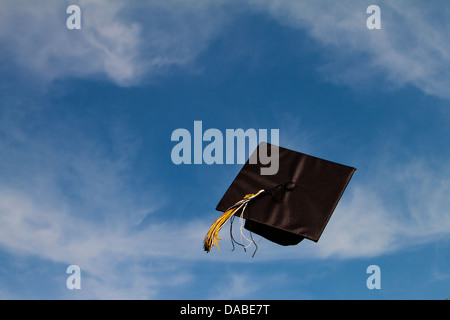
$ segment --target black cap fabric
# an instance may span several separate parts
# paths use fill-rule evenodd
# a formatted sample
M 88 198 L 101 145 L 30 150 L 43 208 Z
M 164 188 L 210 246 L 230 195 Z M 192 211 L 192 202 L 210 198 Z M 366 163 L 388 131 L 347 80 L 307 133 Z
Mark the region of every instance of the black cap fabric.
M 321 235 L 356 169 L 351 167 L 280 147 L 278 147 L 279 157 L 279 171 L 272 175 L 261 175 L 261 168 L 265 166 L 259 160 L 259 151 L 262 147 L 265 152 L 275 146 L 262 142 L 257 148 L 238 174 L 218 204 L 216 210 L 224 212 L 250 194 L 256 194 L 259 190 L 264 190 L 247 204 L 243 213 L 238 211 L 233 214 L 237 216 L 242 215 L 246 219 L 245 224 L 246 229 L 280 245 L 296 245 L 305 238 L 317 242 Z

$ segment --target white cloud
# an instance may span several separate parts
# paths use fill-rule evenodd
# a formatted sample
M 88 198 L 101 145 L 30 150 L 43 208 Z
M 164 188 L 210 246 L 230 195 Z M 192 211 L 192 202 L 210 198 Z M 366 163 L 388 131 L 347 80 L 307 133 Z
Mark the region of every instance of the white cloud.
M 208 1 L 200 1 L 196 4 L 192 5 L 182 0 L 168 2 L 152 1 L 145 2 L 135 1 L 128 2 L 112 0 L 84 0 L 57 2 L 49 0 L 35 1 L 19 1 L 2 0 L 0 16 L 0 42 L 9 54 L 9 58 L 41 79 L 51 80 L 72 77 L 105 77 L 119 85 L 125 86 L 137 84 L 144 78 L 164 74 L 174 66 L 184 66 L 193 61 L 197 54 L 207 47 L 208 41 L 220 28 L 226 20 L 220 10 Z M 67 30 L 66 25 L 67 14 L 66 9 L 69 4 L 79 5 L 81 9 L 81 30 Z
M 318 68 L 323 77 L 331 81 L 356 87 L 371 87 L 381 82 L 385 88 L 413 85 L 428 94 L 450 99 L 450 70 L 444 67 L 450 64 L 450 46 L 447 33 L 449 27 L 448 8 L 440 6 L 430 6 L 426 1 L 378 1 L 382 14 L 382 30 L 368 30 L 366 26 L 366 8 L 373 3 L 369 1 L 295 1 L 285 0 L 209 1 L 205 0 L 189 1 L 133 1 L 81 0 L 69 3 L 80 5 L 82 12 L 82 30 L 68 31 L 65 26 L 66 8 L 69 2 L 39 1 L 32 2 L 3 0 L 0 15 L 0 42 L 12 59 L 41 78 L 50 80 L 71 77 L 105 77 L 122 86 L 139 84 L 143 79 L 169 73 L 172 67 L 176 66 L 195 70 L 195 60 L 219 33 L 226 31 L 226 27 L 234 17 L 243 12 L 270 13 L 279 23 L 304 30 L 324 48 L 323 65 Z
M 157 297 L 158 291 L 162 288 L 184 285 L 192 280 L 190 272 L 183 267 L 180 261 L 199 259 L 203 253 L 201 243 L 206 225 L 194 221 L 177 224 L 155 223 L 140 231 L 133 230 L 133 224 L 122 216 L 120 220 L 110 212 L 111 218 L 115 223 L 80 218 L 76 213 L 70 210 L 71 202 L 59 203 L 48 194 L 39 200 L 30 200 L 35 196 L 2 187 L 0 191 L 0 243 L 2 247 L 15 254 L 32 256 L 66 265 L 75 264 L 79 265 L 83 274 L 83 297 L 106 299 L 149 299 Z M 169 266 L 163 264 L 166 258 L 173 261 Z M 158 276 L 164 272 L 164 277 Z M 60 208 L 65 206 L 67 210 Z
M 411 159 L 411 163 L 401 164 L 390 163 L 384 169 L 374 173 L 375 177 L 370 177 L 366 183 L 361 182 L 357 183 L 347 191 L 332 216 L 326 229 L 318 243 L 308 246 L 309 253 L 317 257 L 370 257 L 393 252 L 419 244 L 438 240 L 449 236 L 450 224 L 450 215 L 447 214 L 450 203 L 448 197 L 450 190 L 450 167 L 447 162 L 436 168 L 431 168 L 421 161 Z M 393 195 L 395 200 L 389 200 Z
M 261 288 L 261 284 L 251 280 L 248 275 L 237 273 L 233 273 L 226 276 L 222 283 L 218 284 L 213 293 L 212 298 L 213 299 L 227 300 L 232 299 L 241 299 L 249 297 L 252 293 L 256 292 Z
M 369 86 L 376 85 L 376 81 L 380 81 L 380 75 L 387 79 L 389 85 L 397 87 L 405 85 L 413 85 L 428 94 L 450 99 L 450 69 L 444 67 L 450 65 L 450 43 L 448 39 L 448 8 L 439 5 L 431 6 L 427 1 L 377 1 L 381 9 L 382 30 L 367 30 L 366 20 L 369 16 L 366 12 L 366 8 L 373 3 L 369 1 L 331 1 L 249 0 L 257 10 L 268 12 L 281 23 L 297 28 L 307 30 L 309 35 L 320 43 L 327 52 L 324 56 L 328 61 L 320 68 L 324 77 L 341 84 L 347 84 L 358 87 L 365 83 Z
M 404 243 L 396 243 L 397 238 L 399 231 L 399 221 L 396 217 L 395 212 L 389 212 L 377 195 L 372 192 L 367 188 L 355 187 L 351 195 L 347 194 L 347 200 L 340 203 L 338 208 L 331 218 L 328 226 L 317 246 L 311 249 L 314 255 L 323 256 L 337 255 L 346 257 L 375 256 L 396 250 Z
M 299 245 L 290 247 L 281 247 L 263 239 L 258 243 L 259 248 L 254 259 L 258 261 L 271 261 L 283 259 L 323 259 L 332 257 L 342 259 L 365 257 L 373 257 L 391 253 L 418 245 L 448 239 L 450 227 L 450 216 L 447 211 L 450 206 L 448 195 L 450 191 L 450 165 L 446 162 L 437 167 L 431 167 L 422 161 L 415 159 L 407 163 L 383 163 L 383 168 L 379 168 L 363 179 L 358 179 L 358 170 L 354 176 L 326 227 L 321 237 L 317 243 L 304 239 Z M 249 260 L 254 248 L 250 247 L 245 254 L 237 249 L 239 259 Z M 230 261 L 236 258 L 226 252 L 220 254 L 226 260 Z M 222 241 L 230 241 L 224 233 Z M 260 236 L 254 235 L 255 240 L 259 240 Z M 373 163 L 381 163 L 375 159 Z
M 262 291 L 265 292 L 269 288 L 275 288 L 288 282 L 288 279 L 284 273 L 277 272 L 264 277 L 249 274 L 247 271 L 243 272 L 238 270 L 226 273 L 220 280 L 211 287 L 210 299 L 226 300 L 247 299 Z
M 111 137 L 112 151 L 107 152 L 100 141 L 74 129 L 73 123 L 67 120 L 63 126 L 48 123 L 44 126 L 35 118 L 30 123 L 28 117 L 21 117 L 13 110 L 3 110 L 0 132 L 0 152 L 4 155 L 0 168 L 3 179 L 0 183 L 0 246 L 13 254 L 24 255 L 67 265 L 78 264 L 84 273 L 82 296 L 86 298 L 153 298 L 160 288 L 182 285 L 191 281 L 190 273 L 174 262 L 168 266 L 161 263 L 165 259 L 194 259 L 202 254 L 201 244 L 207 225 L 196 221 L 177 224 L 156 222 L 145 228 L 138 227 L 144 216 L 158 208 L 163 194 L 158 193 L 158 198 L 148 196 L 155 193 L 148 189 L 142 190 L 132 185 L 136 178 L 130 179 L 129 170 L 139 143 L 133 143 L 132 137 L 127 137 L 123 128 L 115 129 L 116 135 Z M 157 276 L 170 270 L 164 277 Z M 34 131 L 35 126 L 42 128 Z
M 69 15 L 65 12 L 69 3 L 49 1 L 6 1 L 2 2 L 2 9 L 0 18 L 0 40 L 3 47 L 8 48 L 13 58 L 19 65 L 23 66 L 42 79 L 52 80 L 65 77 L 94 76 L 105 74 L 113 80 L 120 84 L 126 84 L 141 74 L 140 68 L 141 63 L 137 55 L 140 38 L 140 29 L 138 24 L 130 23 L 124 23 L 120 18 L 120 12 L 124 5 L 116 1 L 82 1 L 82 30 L 67 30 L 65 21 Z
M 0 169 L 3 178 L 0 187 L 0 245 L 10 251 L 24 253 L 64 264 L 78 264 L 88 273 L 92 291 L 85 289 L 83 293 L 95 298 L 157 298 L 158 290 L 165 285 L 174 286 L 191 282 L 192 276 L 181 268 L 181 262 L 202 260 L 249 261 L 251 254 L 224 250 L 206 255 L 201 249 L 201 241 L 211 222 L 212 214 L 206 220 L 175 223 L 156 222 L 137 232 L 134 228 L 146 214 L 160 204 L 143 196 L 128 183 L 126 170 L 130 165 L 135 145 L 119 131 L 115 139 L 118 152 L 110 158 L 97 141 L 69 130 L 49 130 L 38 133 L 24 129 L 25 118 L 16 123 L 2 113 L 0 151 L 4 156 Z M 226 19 L 215 11 L 215 7 L 202 2 L 196 6 L 186 0 L 174 4 L 154 4 L 150 29 L 144 29 L 142 19 L 137 23 L 126 17 L 125 3 L 82 1 L 82 8 L 92 8 L 85 14 L 85 34 L 75 34 L 52 26 L 65 23 L 64 4 L 45 5 L 27 2 L 2 1 L 0 13 L 0 41 L 6 44 L 18 63 L 51 79 L 73 76 L 103 75 L 121 85 L 127 85 L 150 73 L 157 73 L 172 65 L 187 65 L 204 48 Z M 263 239 L 255 261 L 296 258 L 355 257 L 379 255 L 447 235 L 450 228 L 449 204 L 450 168 L 447 162 L 433 169 L 420 161 L 413 159 L 393 172 L 380 168 L 365 183 L 352 181 L 318 244 L 303 242 L 298 247 L 286 248 L 273 245 Z M 353 5 L 334 5 L 329 7 L 323 2 L 261 2 L 261 7 L 289 25 L 308 29 L 312 36 L 331 48 L 341 58 L 355 50 L 369 57 L 368 68 L 382 68 L 393 82 L 414 84 L 426 92 L 446 97 L 448 78 L 446 70 L 439 72 L 439 65 L 448 61 L 448 42 L 441 42 L 444 34 L 438 30 L 413 35 L 407 27 L 414 20 L 427 31 L 430 27 L 427 15 L 419 17 L 415 9 L 404 15 L 400 5 L 386 4 L 407 24 L 394 35 L 380 34 L 364 41 L 367 30 L 354 30 L 354 23 L 365 22 L 365 15 L 361 18 Z M 235 297 L 246 297 L 254 291 L 247 286 L 251 278 L 241 274 L 229 275 Z M 145 268 L 140 264 L 155 258 L 171 259 L 173 272 L 163 278 L 159 277 L 157 268 Z M 381 190 L 385 185 L 398 189 L 401 205 L 392 205 Z M 387 19 L 383 26 L 400 24 L 390 20 L 389 10 L 382 10 Z M 338 79 L 355 73 L 357 69 L 335 74 Z M 160 20 L 168 19 L 179 24 L 160 24 Z M 402 35 L 415 41 L 403 45 Z M 226 298 L 227 292 L 219 290 L 219 297 Z M 415 51 L 413 43 L 425 44 Z M 219 20 L 210 20 L 210 12 Z M 305 144 L 309 141 L 292 141 Z
M 331 257 L 345 258 L 377 256 L 448 236 L 450 228 L 450 216 L 446 214 L 449 207 L 450 165 L 444 162 L 434 168 L 419 159 L 412 159 L 407 163 L 398 163 L 373 159 L 373 164 L 381 164 L 363 180 L 357 178 L 352 180 L 321 238 L 317 244 L 306 240 L 294 247 L 280 247 L 263 239 L 253 260 L 253 247 L 245 254 L 238 248 L 232 253 L 227 230 L 222 231 L 221 253 L 216 250 L 206 255 L 201 245 L 204 236 L 215 216 L 209 213 L 202 221 L 189 219 L 173 222 L 157 220 L 143 228 L 136 228 L 144 215 L 160 205 L 155 198 L 143 200 L 142 194 L 153 193 L 135 188 L 128 182 L 126 170 L 133 162 L 133 147 L 126 152 L 127 157 L 110 156 L 104 153 L 98 142 L 80 133 L 75 133 L 69 125 L 58 129 L 48 128 L 39 134 L 25 130 L 22 122 L 3 116 L 4 124 L 0 132 L 4 138 L 0 142 L 0 152 L 9 156 L 3 159 L 0 171 L 4 179 L 0 185 L 0 246 L 10 251 L 64 264 L 78 264 L 88 276 L 84 279 L 83 294 L 86 298 L 156 298 L 162 288 L 189 284 L 193 278 L 193 271 L 184 269 L 185 262 L 215 261 L 261 261 L 287 259 L 321 259 Z M 236 273 L 227 280 L 233 290 L 216 290 L 216 297 L 225 298 L 232 292 L 233 297 L 248 297 L 258 288 L 247 275 Z M 124 144 L 132 147 L 131 138 L 115 139 L 120 155 Z M 388 199 L 391 194 L 396 194 L 395 202 Z M 51 138 L 45 132 L 52 132 Z
M 0 243 L 2 247 L 15 254 L 35 256 L 42 259 L 64 264 L 77 264 L 88 276 L 82 292 L 91 298 L 153 298 L 161 286 L 176 286 L 190 281 L 190 274 L 173 263 L 168 269 L 174 269 L 162 278 L 157 276 L 153 266 L 160 261 L 153 258 L 184 260 L 202 256 L 201 242 L 206 225 L 193 222 L 176 224 L 157 223 L 138 231 L 134 230 L 135 224 L 125 217 L 127 213 L 132 216 L 134 207 L 124 212 L 107 212 L 109 219 L 100 221 L 82 217 L 73 210 L 72 206 L 81 207 L 73 201 L 60 201 L 52 198 L 52 189 L 43 194 L 18 191 L 1 186 L 0 191 Z M 147 264 L 154 261 L 148 268 L 140 267 L 142 263 Z M 83 205 L 89 210 L 89 202 Z M 105 203 L 106 209 L 110 205 Z

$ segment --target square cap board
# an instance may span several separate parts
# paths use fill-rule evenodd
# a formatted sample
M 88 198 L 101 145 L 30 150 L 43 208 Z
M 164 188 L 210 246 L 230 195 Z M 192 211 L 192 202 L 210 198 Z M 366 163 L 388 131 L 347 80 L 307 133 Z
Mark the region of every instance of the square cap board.
M 247 203 L 244 212 L 235 211 L 234 215 L 238 216 L 242 215 L 245 220 L 245 228 L 248 230 L 280 245 L 296 245 L 305 238 L 317 242 L 324 230 L 331 216 L 356 169 L 352 167 L 340 164 L 277 146 L 279 154 L 279 169 L 274 175 L 261 175 L 261 168 L 265 168 L 260 160 L 259 151 L 262 147 L 265 153 L 271 150 L 271 145 L 264 142 L 259 145 L 249 159 L 244 165 L 218 204 L 216 210 L 224 212 L 250 194 L 255 194 L 262 189 L 264 191 Z M 256 157 L 257 161 L 251 161 L 252 157 Z

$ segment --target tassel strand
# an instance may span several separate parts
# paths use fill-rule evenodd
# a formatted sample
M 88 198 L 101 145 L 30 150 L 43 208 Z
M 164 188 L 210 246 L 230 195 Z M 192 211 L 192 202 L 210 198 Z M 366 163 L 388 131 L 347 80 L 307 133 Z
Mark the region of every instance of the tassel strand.
M 244 208 L 241 215 L 241 220 L 243 216 L 243 212 L 250 201 L 265 191 L 261 190 L 254 194 L 248 194 L 241 200 L 236 203 L 225 211 L 211 226 L 206 235 L 204 239 L 203 247 L 206 252 L 210 252 L 213 246 L 217 246 L 217 247 L 220 252 L 219 244 L 218 244 L 221 239 L 219 237 L 219 233 L 221 229 L 226 223 L 229 220 L 241 209 Z M 251 241 L 244 236 L 244 238 L 248 240 L 251 245 Z M 242 234 L 242 224 L 241 226 L 241 236 Z M 245 250 L 245 248 L 249 246 L 243 246 Z

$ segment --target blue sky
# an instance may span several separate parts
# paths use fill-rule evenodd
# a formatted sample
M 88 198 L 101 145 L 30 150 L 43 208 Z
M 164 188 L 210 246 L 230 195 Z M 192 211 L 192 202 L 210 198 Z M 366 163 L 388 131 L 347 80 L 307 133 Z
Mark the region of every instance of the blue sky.
M 208 1 L 204 0 L 142 1 L 0 1 L 0 221 L 0 299 L 444 299 L 450 296 L 450 215 L 449 211 L 450 175 L 450 74 L 449 9 L 447 1 L 292 1 L 284 0 Z M 217 216 L 216 205 L 240 169 L 240 164 L 176 165 L 171 162 L 172 131 L 183 127 L 192 133 L 195 120 L 202 121 L 204 129 L 279 129 L 281 146 L 358 168 L 318 243 L 304 241 L 295 247 L 281 247 L 262 239 L 255 257 L 236 249 L 232 253 L 227 230 L 222 230 L 221 252 L 204 253 L 201 240 Z M 82 14 L 82 30 L 66 29 L 66 7 L 71 4 L 79 4 Z M 373 3 L 381 7 L 382 30 L 368 30 L 366 8 Z M 74 263 L 81 267 L 82 290 L 68 290 L 66 268 Z M 377 264 L 381 270 L 381 290 L 368 290 L 366 268 Z

